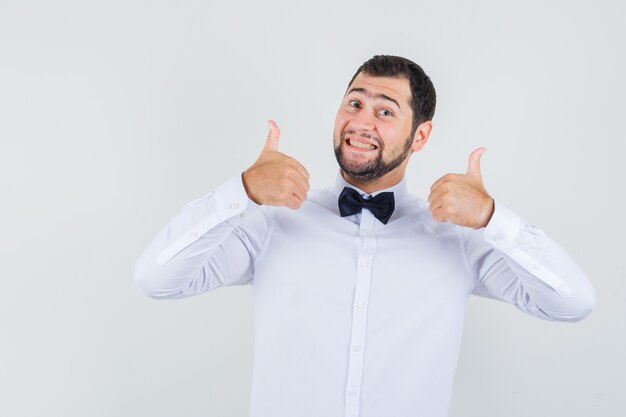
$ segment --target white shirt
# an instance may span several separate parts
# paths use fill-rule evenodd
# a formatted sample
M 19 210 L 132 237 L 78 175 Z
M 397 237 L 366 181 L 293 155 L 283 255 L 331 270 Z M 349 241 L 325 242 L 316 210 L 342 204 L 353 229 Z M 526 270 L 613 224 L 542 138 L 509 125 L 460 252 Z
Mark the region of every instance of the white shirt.
M 381 191 L 394 191 L 396 208 L 386 226 L 367 211 L 341 218 L 338 209 L 338 197 L 344 186 L 353 187 L 364 196 L 370 195 L 347 183 L 339 172 L 334 187 L 309 191 L 308 198 L 298 210 L 256 204 L 247 197 L 239 174 L 206 195 L 185 205 L 180 213 L 160 231 L 135 264 L 135 280 L 143 293 L 158 299 L 184 298 L 227 285 L 254 285 L 255 348 L 250 417 L 446 417 L 448 411 L 460 346 L 466 301 L 471 294 L 497 299 L 514 305 L 522 311 L 545 320 L 577 321 L 589 315 L 595 304 L 595 291 L 582 270 L 559 245 L 498 201 L 488 226 L 479 230 L 432 220 L 427 201 L 407 192 L 406 176 L 399 184 Z

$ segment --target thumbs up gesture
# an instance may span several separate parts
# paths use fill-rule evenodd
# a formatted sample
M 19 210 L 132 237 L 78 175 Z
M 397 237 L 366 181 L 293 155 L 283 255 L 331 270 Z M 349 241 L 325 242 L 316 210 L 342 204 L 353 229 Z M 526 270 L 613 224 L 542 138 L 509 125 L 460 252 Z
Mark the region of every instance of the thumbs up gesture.
M 274 120 L 269 120 L 270 130 L 264 147 L 256 162 L 242 174 L 243 183 L 249 198 L 256 203 L 277 206 L 285 206 L 292 209 L 299 209 L 305 199 L 310 188 L 308 180 L 310 176 L 307 170 L 295 159 L 279 152 L 279 143 L 280 131 Z
M 466 174 L 447 174 L 437 180 L 431 187 L 428 199 L 430 206 L 429 210 L 433 219 L 440 222 L 444 221 L 476 229 L 486 226 L 491 218 L 495 208 L 494 199 L 485 191 L 480 170 L 480 157 L 486 150 L 483 146 L 470 153 L 468 168 Z

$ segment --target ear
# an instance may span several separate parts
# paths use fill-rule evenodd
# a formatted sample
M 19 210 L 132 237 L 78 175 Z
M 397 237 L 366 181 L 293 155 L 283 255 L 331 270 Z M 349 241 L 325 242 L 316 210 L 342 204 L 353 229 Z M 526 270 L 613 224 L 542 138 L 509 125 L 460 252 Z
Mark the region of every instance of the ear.
M 426 121 L 421 124 L 417 127 L 413 140 L 413 144 L 412 148 L 415 153 L 421 150 L 428 140 L 430 133 L 432 129 L 432 121 Z

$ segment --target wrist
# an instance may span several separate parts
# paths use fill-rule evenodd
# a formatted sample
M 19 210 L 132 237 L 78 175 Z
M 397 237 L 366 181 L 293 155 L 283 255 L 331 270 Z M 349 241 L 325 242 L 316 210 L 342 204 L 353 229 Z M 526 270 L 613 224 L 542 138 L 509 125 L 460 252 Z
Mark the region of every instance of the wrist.
M 491 197 L 490 196 L 486 205 L 486 219 L 484 223 L 483 227 L 486 227 L 489 223 L 495 211 L 495 200 Z
M 249 199 L 255 203 L 260 205 L 261 203 L 258 202 L 253 196 L 250 190 L 246 175 L 247 171 L 247 170 L 242 172 L 241 177 L 243 186 L 246 193 Z

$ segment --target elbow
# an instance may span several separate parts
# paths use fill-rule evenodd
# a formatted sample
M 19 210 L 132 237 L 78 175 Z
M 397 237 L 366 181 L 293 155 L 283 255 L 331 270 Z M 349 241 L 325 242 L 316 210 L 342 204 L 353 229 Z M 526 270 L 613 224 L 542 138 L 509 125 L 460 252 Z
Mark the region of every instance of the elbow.
M 157 291 L 153 284 L 154 280 L 150 278 L 154 276 L 150 269 L 146 267 L 145 263 L 140 257 L 136 262 L 134 268 L 134 282 L 139 291 L 143 294 L 151 298 L 156 298 Z
M 590 286 L 589 290 L 579 298 L 577 305 L 577 313 L 571 321 L 576 322 L 580 321 L 589 316 L 596 306 L 596 297 L 595 290 Z
M 549 318 L 553 320 L 569 322 L 578 322 L 589 316 L 596 306 L 596 296 L 594 287 L 590 286 L 585 290 L 579 292 L 574 296 L 566 298 L 567 303 L 563 310 L 557 313 L 548 314 Z
M 146 296 L 158 300 L 182 298 L 188 296 L 187 292 L 184 287 L 180 287 L 172 272 L 150 260 L 142 256 L 136 262 L 134 268 L 134 282 L 139 291 Z
M 139 291 L 144 295 L 150 298 L 159 300 L 160 299 L 172 298 L 171 291 L 165 291 L 159 283 L 163 280 L 160 279 L 161 273 L 155 269 L 157 268 L 156 263 L 152 268 L 148 263 L 143 257 L 143 256 L 136 261 L 134 268 L 134 282 Z
M 577 302 L 576 304 L 578 308 L 578 313 L 573 321 L 580 321 L 589 316 L 596 307 L 596 302 L 597 302 L 595 289 L 591 283 L 585 275 L 584 277 L 583 284 L 578 292 Z

